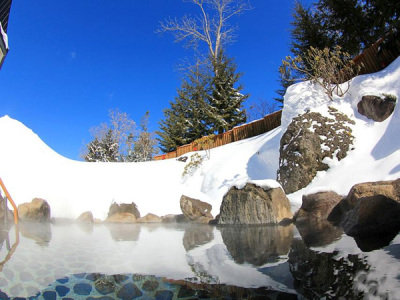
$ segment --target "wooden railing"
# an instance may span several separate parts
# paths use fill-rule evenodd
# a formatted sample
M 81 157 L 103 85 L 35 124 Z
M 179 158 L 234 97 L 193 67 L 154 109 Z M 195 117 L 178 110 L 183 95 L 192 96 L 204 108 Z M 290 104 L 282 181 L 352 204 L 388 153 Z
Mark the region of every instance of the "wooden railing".
M 281 117 L 282 111 L 277 111 L 277 112 L 267 115 L 261 119 L 245 124 L 236 127 L 224 133 L 211 137 L 210 149 L 228 144 L 234 142 L 259 135 L 267 132 L 280 126 L 281 122 Z M 171 152 L 154 157 L 154 160 L 162 160 L 166 159 L 175 158 L 192 151 L 202 150 L 196 142 L 192 142 L 192 143 L 178 147 L 176 151 Z
M 3 190 L 6 196 L 4 200 L 6 202 L 8 198 L 8 200 L 11 204 L 13 206 L 14 212 L 14 220 L 15 224 L 18 224 L 18 211 L 17 207 L 15 203 L 11 197 L 11 196 L 5 186 L 1 178 L 0 179 L 0 186 Z M 4 212 L 5 216 L 7 216 L 7 209 L 5 209 Z

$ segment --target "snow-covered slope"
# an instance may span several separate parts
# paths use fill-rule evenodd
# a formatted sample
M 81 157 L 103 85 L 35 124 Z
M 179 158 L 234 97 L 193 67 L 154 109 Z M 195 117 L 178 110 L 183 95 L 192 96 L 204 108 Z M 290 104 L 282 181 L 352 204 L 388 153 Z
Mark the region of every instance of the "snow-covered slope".
M 141 163 L 88 163 L 69 160 L 59 155 L 52 150 L 35 134 L 21 123 L 7 116 L 0 118 L 0 134 L 2 141 L 0 148 L 0 175 L 17 204 L 31 201 L 35 196 L 48 200 L 52 210 L 52 216 L 75 218 L 81 213 L 88 210 L 92 211 L 96 218 L 104 219 L 112 201 L 126 203 L 135 202 L 143 216 L 150 212 L 162 216 L 170 213 L 175 214 L 180 213 L 179 198 L 184 194 L 210 203 L 213 207 L 212 214 L 218 214 L 223 195 L 234 185 L 241 185 L 248 180 L 266 180 L 275 179 L 278 166 L 280 137 L 289 124 L 291 119 L 306 110 L 317 111 L 325 114 L 328 106 L 333 106 L 354 119 L 356 123 L 353 127 L 355 139 L 354 150 L 349 153 L 347 157 L 339 162 L 334 160 L 328 161 L 331 168 L 326 172 L 319 172 L 313 182 L 301 191 L 288 195 L 295 210 L 300 206 L 302 194 L 323 189 L 336 191 L 341 194 L 347 194 L 351 186 L 359 182 L 394 179 L 400 177 L 400 108 L 398 104 L 393 114 L 384 122 L 376 123 L 360 115 L 357 111 L 357 104 L 363 94 L 391 94 L 400 97 L 400 58 L 384 70 L 374 74 L 359 76 L 352 81 L 350 91 L 343 97 L 330 101 L 319 87 L 307 82 L 301 83 L 291 87 L 285 97 L 282 126 L 268 133 L 211 150 L 211 158 L 204 161 L 200 169 L 191 176 L 182 178 L 182 174 L 185 164 L 174 159 Z

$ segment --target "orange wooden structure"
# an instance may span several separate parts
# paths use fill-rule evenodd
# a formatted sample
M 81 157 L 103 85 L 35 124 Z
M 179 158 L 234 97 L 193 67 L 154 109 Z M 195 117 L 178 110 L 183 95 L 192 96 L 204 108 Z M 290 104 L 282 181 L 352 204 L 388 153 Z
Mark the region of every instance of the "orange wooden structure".
M 210 149 L 228 144 L 234 142 L 259 135 L 267 132 L 280 126 L 281 122 L 281 117 L 282 111 L 277 111 L 277 112 L 267 115 L 261 119 L 245 124 L 236 127 L 228 131 L 218 135 L 213 136 L 210 145 Z M 175 158 L 192 151 L 201 150 L 196 142 L 192 142 L 192 143 L 178 147 L 176 151 L 175 151 L 160 155 L 154 157 L 154 160 L 162 160 L 166 159 Z

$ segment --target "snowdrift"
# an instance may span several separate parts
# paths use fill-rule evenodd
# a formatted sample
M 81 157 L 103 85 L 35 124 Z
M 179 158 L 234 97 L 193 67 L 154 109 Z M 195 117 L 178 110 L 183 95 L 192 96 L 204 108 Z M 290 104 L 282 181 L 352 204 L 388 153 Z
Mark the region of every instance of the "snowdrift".
M 185 164 L 174 159 L 141 163 L 91 163 L 75 161 L 64 158 L 52 150 L 33 132 L 20 122 L 7 116 L 0 118 L 0 135 L 2 139 L 0 150 L 0 175 L 17 205 L 39 197 L 48 201 L 51 207 L 53 217 L 75 218 L 88 209 L 93 212 L 95 218 L 105 219 L 110 205 L 114 201 L 118 203 L 136 203 L 142 216 L 150 212 L 160 216 L 181 213 L 179 201 L 182 194 L 208 202 L 213 205 L 212 215 L 218 214 L 223 195 L 234 185 L 242 185 L 247 181 L 274 180 L 278 169 L 280 137 L 289 124 L 292 118 L 308 110 L 325 114 L 329 105 L 345 113 L 357 123 L 353 127 L 353 133 L 355 137 L 354 148 L 343 161 L 327 160 L 330 167 L 329 171 L 319 173 L 309 186 L 288 196 L 292 203 L 293 211 L 298 209 L 303 194 L 321 190 L 332 190 L 342 194 L 347 194 L 352 185 L 360 182 L 395 179 L 400 177 L 400 108 L 397 104 L 394 113 L 384 122 L 376 123 L 359 114 L 356 105 L 364 94 L 374 95 L 391 94 L 400 99 L 400 57 L 381 72 L 356 77 L 351 83 L 350 91 L 343 97 L 330 101 L 319 87 L 309 82 L 305 82 L 291 86 L 286 94 L 281 127 L 262 135 L 213 149 L 209 160 L 204 160 L 202 166 L 191 176 L 182 177 Z

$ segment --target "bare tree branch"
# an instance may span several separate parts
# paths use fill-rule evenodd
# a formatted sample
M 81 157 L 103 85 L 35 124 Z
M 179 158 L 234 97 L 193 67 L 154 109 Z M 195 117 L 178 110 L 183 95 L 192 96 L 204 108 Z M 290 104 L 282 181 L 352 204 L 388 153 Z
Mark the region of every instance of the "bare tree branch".
M 251 9 L 247 0 L 187 0 L 199 7 L 200 14 L 195 17 L 183 16 L 180 20 L 170 18 L 160 22 L 160 26 L 157 32 L 162 33 L 167 32 L 171 32 L 175 38 L 175 42 L 184 42 L 184 47 L 192 47 L 196 50 L 199 42 L 205 43 L 208 49 L 208 52 L 215 60 L 222 46 L 233 41 L 235 34 L 236 27 L 229 24 L 230 19 L 241 14 L 245 11 Z

